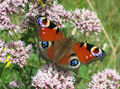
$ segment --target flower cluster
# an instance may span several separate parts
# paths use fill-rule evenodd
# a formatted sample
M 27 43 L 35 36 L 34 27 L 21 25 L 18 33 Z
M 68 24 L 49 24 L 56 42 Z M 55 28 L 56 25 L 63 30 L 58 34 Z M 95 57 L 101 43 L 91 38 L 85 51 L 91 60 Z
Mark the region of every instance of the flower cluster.
M 100 22 L 95 13 L 90 11 L 91 10 L 81 9 L 76 9 L 73 13 L 71 24 L 78 29 L 80 29 L 81 32 L 86 32 L 86 35 L 89 35 L 90 30 L 91 31 L 95 33 L 97 36 L 97 33 L 101 31 L 101 27 Z
M 49 7 L 38 7 L 37 2 L 36 4 L 30 3 L 30 11 L 27 13 L 25 14 L 28 16 L 34 16 L 38 15 L 45 16 L 56 24 L 59 26 L 57 27 L 65 27 L 64 24 L 65 22 L 69 22 L 69 20 L 71 24 L 82 32 L 85 32 L 87 36 L 88 34 L 89 36 L 89 32 L 94 32 L 97 36 L 98 32 L 102 31 L 101 30 L 101 27 L 100 22 L 95 13 L 89 10 L 85 9 L 77 9 L 74 11 L 69 11 L 65 10 L 63 6 L 54 1 L 54 3 Z
M 10 56 L 10 59 L 8 59 L 12 61 L 10 62 L 17 64 L 21 67 L 23 67 L 24 63 L 25 65 L 26 60 L 24 59 L 29 58 L 30 53 L 31 55 L 31 50 L 32 46 L 30 45 L 29 45 L 26 47 L 24 47 L 24 43 L 21 41 L 16 41 L 18 42 L 13 42 L 9 43 L 5 46 L 5 50 L 6 54 Z
M 9 34 L 13 35 L 12 34 L 13 30 L 15 32 L 19 32 L 17 31 L 21 28 L 20 27 L 16 25 L 11 23 L 11 21 L 8 15 L 15 14 L 19 11 L 20 11 L 24 12 L 25 2 L 26 4 L 27 0 L 2 0 L 0 4 L 0 28 L 1 30 L 6 29 L 8 30 Z M 19 6 L 19 10 L 18 8 Z
M 92 80 L 89 84 L 88 86 L 89 88 L 87 89 L 120 89 L 120 75 L 115 71 L 117 70 L 109 69 L 105 69 L 104 71 L 100 72 L 99 72 L 96 74 L 92 76 Z
M 64 23 L 68 21 L 68 20 L 72 15 L 70 11 L 66 11 L 63 7 L 63 6 L 59 4 L 58 5 L 55 1 L 54 4 L 53 4 L 49 7 L 38 7 L 37 3 L 33 4 L 34 3 L 30 3 L 30 8 L 28 13 L 25 14 L 28 16 L 34 16 L 38 15 L 45 16 L 52 21 L 58 25 L 58 27 L 64 27 Z
M 69 71 L 65 72 L 56 68 L 56 67 L 51 64 L 44 66 L 39 69 L 37 73 L 33 78 L 32 76 L 33 81 L 32 82 L 32 86 L 36 88 L 37 89 L 43 88 L 46 89 L 50 89 L 48 88 L 53 89 L 74 89 L 74 86 L 75 80 L 71 72 Z
M 25 65 L 26 59 L 27 58 L 29 58 L 30 53 L 31 55 L 31 50 L 32 46 L 30 45 L 29 45 L 25 47 L 23 42 L 21 41 L 7 43 L 3 45 L 3 43 L 4 42 L 0 41 L 0 62 L 4 63 L 3 62 L 5 63 L 8 62 L 12 63 L 17 64 L 21 67 L 23 67 L 24 63 Z
M 40 13 L 42 16 L 45 16 L 52 21 L 57 24 L 58 22 L 58 27 L 62 27 L 61 28 L 65 27 L 64 24 L 64 23 L 68 21 L 68 20 L 72 15 L 73 14 L 69 11 L 66 11 L 63 7 L 62 5 L 58 4 L 54 3 L 56 4 L 53 4 L 50 8 L 46 8 L 48 9 L 43 8 Z
M 40 6 L 39 8 L 37 3 L 34 3 L 30 2 L 29 5 L 29 11 L 30 12 L 26 13 L 26 16 L 34 17 L 39 14 L 39 12 Z

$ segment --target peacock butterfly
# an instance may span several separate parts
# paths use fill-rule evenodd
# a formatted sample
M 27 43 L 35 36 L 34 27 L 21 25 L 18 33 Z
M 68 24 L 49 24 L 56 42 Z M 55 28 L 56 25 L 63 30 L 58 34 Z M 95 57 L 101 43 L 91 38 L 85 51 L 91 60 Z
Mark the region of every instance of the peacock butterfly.
M 64 35 L 56 25 L 51 21 L 45 17 L 40 16 L 36 16 L 35 21 L 35 25 L 38 31 L 39 43 L 40 50 L 40 54 L 42 58 L 47 60 L 51 62 L 56 64 L 56 65 L 61 67 L 65 69 L 75 69 L 79 68 L 81 64 L 88 64 L 92 62 L 93 61 L 98 60 L 102 61 L 102 60 L 106 54 L 105 54 L 104 50 L 101 49 L 91 44 L 82 42 L 76 42 L 72 40 L 73 36 L 71 36 L 67 38 Z

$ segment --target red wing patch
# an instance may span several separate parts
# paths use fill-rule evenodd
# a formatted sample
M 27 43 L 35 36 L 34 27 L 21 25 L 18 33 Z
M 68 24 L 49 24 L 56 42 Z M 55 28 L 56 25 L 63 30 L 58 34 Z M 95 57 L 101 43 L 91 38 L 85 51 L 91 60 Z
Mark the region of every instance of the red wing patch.
M 56 33 L 56 29 L 52 29 L 41 27 L 40 26 L 40 30 L 39 35 L 41 40 L 44 41 L 54 41 L 58 40 L 62 38 L 62 33 L 60 32 Z
M 81 48 L 80 45 L 81 44 L 75 44 L 73 48 L 74 51 L 79 60 L 82 64 L 84 64 L 88 63 L 94 59 L 94 57 L 87 49 L 85 45 L 84 44 Z

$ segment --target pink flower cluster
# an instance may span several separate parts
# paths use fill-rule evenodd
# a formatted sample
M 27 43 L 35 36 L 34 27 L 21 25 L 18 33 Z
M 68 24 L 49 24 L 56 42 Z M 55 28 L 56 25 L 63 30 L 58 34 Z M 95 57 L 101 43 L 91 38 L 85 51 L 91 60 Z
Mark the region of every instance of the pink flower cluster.
M 88 86 L 89 88 L 87 89 L 120 89 L 120 75 L 115 71 L 117 70 L 109 69 L 105 69 L 105 70 L 101 72 L 97 72 L 99 73 L 93 75 L 92 77 L 92 81 L 90 82 Z
M 64 24 L 65 26 L 65 22 L 70 22 L 72 25 L 73 26 L 80 30 L 83 34 L 84 31 L 88 37 L 89 33 L 89 32 L 93 32 L 97 35 L 101 30 L 101 27 L 100 22 L 95 13 L 89 10 L 85 9 L 77 9 L 74 11 L 69 11 L 65 10 L 63 6 L 54 1 L 54 2 L 51 6 L 47 7 L 43 7 L 39 6 L 39 8 L 37 3 L 34 3 L 36 4 L 30 3 L 30 11 L 27 13 L 25 14 L 28 16 L 34 16 L 38 15 L 45 16 L 56 24 L 57 24 L 60 29 L 61 26 L 61 28 L 65 27 Z
M 12 35 L 12 32 L 18 32 L 19 28 L 20 30 L 19 24 L 18 26 L 14 24 L 12 24 L 10 20 L 9 15 L 15 14 L 20 11 L 24 12 L 25 2 L 26 4 L 27 0 L 2 0 L 0 3 L 0 29 L 2 30 L 7 29 L 10 34 Z
M 70 11 L 66 11 L 62 5 L 58 4 L 54 3 L 56 4 L 53 4 L 50 8 L 46 8 L 48 9 L 43 8 L 40 13 L 41 16 L 45 16 L 52 21 L 57 24 L 60 29 L 61 26 L 61 28 L 65 27 L 64 24 L 66 22 L 68 22 L 68 19 L 71 18 L 72 14 Z
M 91 10 L 83 9 L 77 9 L 73 12 L 72 21 L 71 22 L 74 27 L 77 27 L 77 30 L 78 28 L 81 32 L 85 32 L 87 36 L 88 35 L 90 34 L 88 33 L 92 31 L 93 32 L 97 35 L 97 33 L 101 31 L 101 27 L 100 22 L 95 13 L 90 11 Z
M 58 25 L 58 27 L 62 27 L 60 28 L 64 27 L 64 23 L 68 21 L 68 20 L 72 15 L 70 11 L 66 11 L 63 7 L 62 5 L 58 4 L 57 5 L 55 1 L 54 4 L 49 7 L 38 7 L 37 3 L 33 4 L 34 3 L 30 3 L 30 7 L 29 11 L 30 9 L 29 13 L 26 13 L 27 16 L 37 16 L 38 15 L 45 16 L 52 21 Z
M 24 63 L 25 65 L 26 59 L 27 58 L 29 58 L 29 56 L 31 53 L 32 46 L 30 45 L 29 45 L 25 47 L 24 43 L 21 41 L 7 43 L 3 45 L 3 43 L 4 42 L 0 41 L 0 62 L 3 62 L 7 60 L 10 60 L 11 63 L 17 64 L 21 67 L 23 67 Z
M 37 89 L 42 89 L 40 88 L 45 89 L 50 89 L 48 88 L 53 89 L 74 89 L 74 86 L 75 80 L 71 72 L 69 71 L 65 71 L 67 72 L 57 69 L 53 64 L 49 64 L 47 65 L 42 67 L 38 70 L 37 74 L 33 77 L 32 78 L 33 82 L 32 80 L 32 86 L 36 88 Z
M 29 5 L 29 11 L 30 12 L 26 13 L 26 16 L 34 17 L 38 15 L 39 15 L 39 11 L 40 7 L 39 8 L 37 3 L 34 3 L 30 2 Z

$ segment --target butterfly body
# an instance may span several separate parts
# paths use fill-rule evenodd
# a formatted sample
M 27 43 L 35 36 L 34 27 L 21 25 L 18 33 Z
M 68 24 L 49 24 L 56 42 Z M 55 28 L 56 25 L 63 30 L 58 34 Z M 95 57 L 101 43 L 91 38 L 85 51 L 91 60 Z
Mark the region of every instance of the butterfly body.
M 74 69 L 79 68 L 81 64 L 88 64 L 93 61 L 98 60 L 102 61 L 103 57 L 104 59 L 105 53 L 102 49 L 101 49 L 91 44 L 86 43 L 82 42 L 76 42 L 72 40 L 72 36 L 71 36 L 67 38 L 64 35 L 55 24 L 51 21 L 44 17 L 40 17 L 38 16 L 35 21 L 37 29 L 39 30 L 39 40 L 40 38 L 39 42 L 40 50 L 44 50 L 43 51 L 46 55 L 48 57 L 47 61 L 48 60 L 65 69 Z M 42 55 L 42 52 L 41 53 Z

